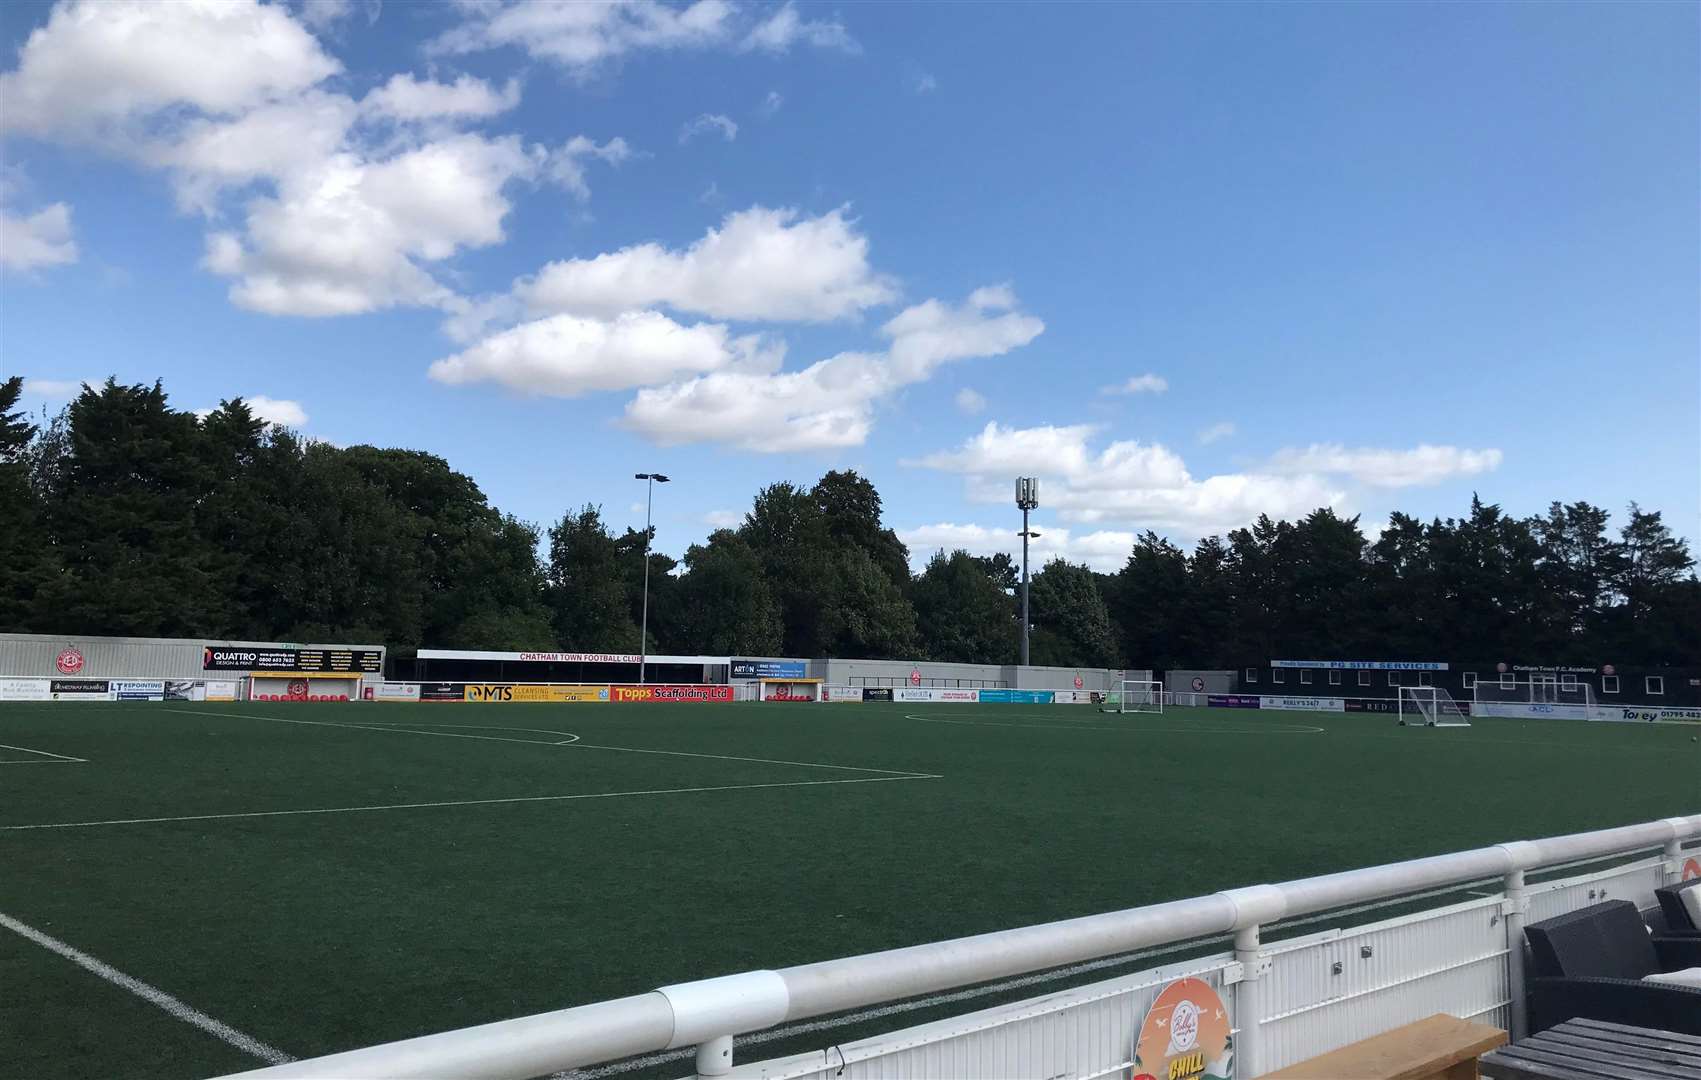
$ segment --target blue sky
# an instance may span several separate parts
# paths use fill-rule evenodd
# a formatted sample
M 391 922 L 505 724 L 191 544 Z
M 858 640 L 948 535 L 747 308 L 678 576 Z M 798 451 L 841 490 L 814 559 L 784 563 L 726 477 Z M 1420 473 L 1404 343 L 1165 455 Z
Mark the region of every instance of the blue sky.
M 1695 5 L 933 5 L 639 4 L 103 3 L 3 8 L 0 372 L 29 378 L 32 406 L 56 408 L 79 379 L 163 380 L 182 408 L 243 394 L 310 436 L 432 450 L 475 478 L 498 506 L 537 522 L 594 501 L 616 527 L 643 520 L 638 470 L 676 477 L 657 499 L 658 546 L 674 553 L 742 512 L 759 486 L 852 466 L 876 481 L 893 524 L 921 557 L 935 545 L 1004 549 L 1014 542 L 1013 477 L 1042 476 L 1042 549 L 1113 569 L 1148 526 L 1185 544 L 1263 513 L 1293 517 L 1325 503 L 1377 525 L 1390 510 L 1460 514 L 1474 491 L 1521 514 L 1559 498 L 1660 508 L 1682 534 L 1701 535 L 1698 15 Z

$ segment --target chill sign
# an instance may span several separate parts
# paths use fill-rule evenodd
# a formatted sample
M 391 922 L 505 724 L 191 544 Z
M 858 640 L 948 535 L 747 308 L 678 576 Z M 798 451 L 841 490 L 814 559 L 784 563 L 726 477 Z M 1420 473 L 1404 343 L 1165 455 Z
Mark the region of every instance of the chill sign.
M 1233 1080 L 1233 1057 L 1230 1041 L 1231 1027 L 1228 1010 L 1215 990 L 1201 979 L 1189 977 L 1171 982 L 1158 994 L 1141 1025 L 1135 1050 L 1132 1080 Z

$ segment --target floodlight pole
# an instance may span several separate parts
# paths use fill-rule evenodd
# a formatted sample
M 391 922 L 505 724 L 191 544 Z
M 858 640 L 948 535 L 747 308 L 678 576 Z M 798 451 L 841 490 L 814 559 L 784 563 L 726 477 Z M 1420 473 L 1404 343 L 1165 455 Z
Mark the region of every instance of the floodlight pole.
M 641 615 L 640 664 L 640 686 L 646 683 L 647 647 L 647 609 L 650 560 L 649 561 L 653 499 L 653 487 L 655 482 L 668 483 L 671 479 L 665 475 L 657 473 L 635 473 L 635 479 L 646 481 L 647 490 L 646 505 L 646 525 L 643 555 L 644 567 Z
M 1038 506 L 1038 481 L 1034 478 L 1018 478 L 1016 484 L 1016 502 L 1023 515 L 1022 543 L 1021 618 L 1021 633 L 1020 666 L 1027 667 L 1030 659 L 1029 622 L 1029 539 L 1040 535 L 1029 528 L 1029 512 Z

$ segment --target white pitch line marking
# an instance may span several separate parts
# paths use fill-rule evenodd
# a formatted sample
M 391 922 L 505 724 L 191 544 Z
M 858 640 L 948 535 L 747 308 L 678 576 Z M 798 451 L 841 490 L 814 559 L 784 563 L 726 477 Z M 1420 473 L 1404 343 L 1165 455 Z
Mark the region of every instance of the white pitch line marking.
M 52 823 L 44 823 L 0 826 L 0 831 L 16 831 L 211 820 L 350 813 L 467 806 L 569 801 L 732 791 L 938 779 L 943 777 L 927 774 L 689 787 L 682 788 L 427 802 L 346 807 L 276 810 Z
M 1185 734 L 1262 735 L 1326 734 L 1328 729 L 1307 725 L 1292 725 L 1279 729 L 1254 728 L 1216 729 L 1202 727 L 1176 728 L 1162 728 L 1139 726 L 1116 727 L 1112 726 L 1092 727 L 1068 726 L 1050 723 L 1036 724 L 1008 723 L 961 719 L 930 718 L 918 715 L 906 715 L 906 719 L 932 723 L 972 726 L 987 726 L 1081 732 L 1086 731 L 1127 734 L 1160 734 L 1164 733 Z
M 87 759 L 72 757 L 29 748 L 0 744 L 0 749 L 8 749 L 28 753 L 42 755 L 47 758 L 69 763 L 87 763 Z M 1 764 L 10 764 L 10 762 L 0 763 Z
M 0 912 L 0 925 L 147 1001 L 176 1018 L 197 1027 L 247 1054 L 274 1065 L 292 1062 L 296 1058 L 202 1012 L 163 990 L 126 974 L 64 942 Z
M 687 757 L 874 773 L 897 777 L 938 778 L 935 774 L 824 763 L 795 761 L 591 744 L 578 741 L 558 742 L 466 734 L 389 726 L 379 726 L 369 723 L 342 723 L 275 717 L 261 715 L 168 708 L 163 711 L 193 715 L 216 716 L 315 726 L 418 734 L 548 746 L 570 746 L 576 749 L 591 749 L 620 752 Z

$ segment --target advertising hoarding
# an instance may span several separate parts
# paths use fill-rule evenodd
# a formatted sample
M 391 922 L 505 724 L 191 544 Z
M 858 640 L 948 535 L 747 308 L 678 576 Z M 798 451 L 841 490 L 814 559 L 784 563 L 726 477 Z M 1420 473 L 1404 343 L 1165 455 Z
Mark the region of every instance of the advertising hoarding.
M 779 678 L 804 678 L 807 674 L 807 661 L 758 660 L 752 659 L 732 659 L 730 663 L 730 677 L 736 679 Z
M 566 703 L 575 702 L 607 702 L 610 698 L 609 686 L 603 685 L 488 684 L 464 684 L 463 694 L 464 700 L 474 702 Z
M 978 690 L 978 700 L 983 703 L 1051 704 L 1054 699 L 1054 691 L 1046 690 L 1004 689 L 995 688 Z
M 613 686 L 609 688 L 612 702 L 688 703 L 729 702 L 733 700 L 733 688 L 729 685 L 710 685 L 704 684 L 670 685 L 649 684 L 641 685 Z
M 110 684 L 113 698 L 117 700 L 138 700 L 161 701 L 165 696 L 165 684 L 163 680 L 112 680 Z
M 893 689 L 888 687 L 864 687 L 862 691 L 862 700 L 866 702 L 890 702 L 894 700 Z
M 110 683 L 106 680 L 80 679 L 55 679 L 50 681 L 49 690 L 52 699 L 87 700 L 110 699 Z
M 1206 698 L 1207 707 L 1218 708 L 1231 708 L 1256 709 L 1260 707 L 1260 700 L 1257 696 L 1247 695 L 1228 695 L 1208 694 Z
M 1265 709 L 1330 712 L 1346 712 L 1345 700 L 1341 698 L 1327 697 L 1268 696 L 1263 697 L 1260 707 Z
M 383 655 L 377 650 L 325 649 L 268 649 L 205 645 L 203 649 L 203 671 L 227 671 L 296 673 L 381 672 Z

